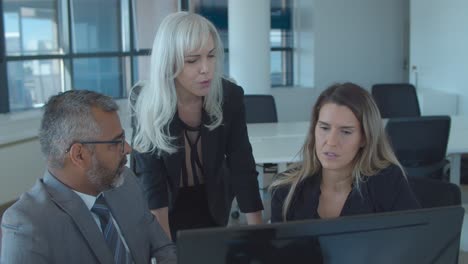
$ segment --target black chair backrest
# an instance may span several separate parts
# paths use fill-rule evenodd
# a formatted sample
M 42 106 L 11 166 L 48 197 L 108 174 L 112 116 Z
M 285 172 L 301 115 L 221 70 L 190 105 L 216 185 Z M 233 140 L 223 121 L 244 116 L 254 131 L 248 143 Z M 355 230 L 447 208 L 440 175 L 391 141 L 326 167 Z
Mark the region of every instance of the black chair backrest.
M 244 101 L 246 116 L 246 123 L 273 123 L 277 122 L 277 114 L 275 101 L 273 95 L 244 95 Z
M 457 205 L 461 205 L 461 192 L 459 187 L 455 184 L 448 182 L 444 182 L 439 180 L 424 178 L 409 178 L 408 180 L 413 192 L 417 198 L 423 208 L 429 208 L 436 207 Z
M 372 95 L 375 100 L 378 107 L 380 111 L 382 118 L 414 117 L 421 116 L 416 90 L 414 86 L 410 84 L 377 84 L 372 86 Z
M 449 116 L 424 116 L 420 117 L 404 118 L 389 119 L 386 127 L 386 131 L 394 151 L 398 159 L 405 168 L 409 177 L 430 177 L 442 175 L 442 169 L 446 163 L 446 153 L 450 129 L 450 125 L 451 121 Z

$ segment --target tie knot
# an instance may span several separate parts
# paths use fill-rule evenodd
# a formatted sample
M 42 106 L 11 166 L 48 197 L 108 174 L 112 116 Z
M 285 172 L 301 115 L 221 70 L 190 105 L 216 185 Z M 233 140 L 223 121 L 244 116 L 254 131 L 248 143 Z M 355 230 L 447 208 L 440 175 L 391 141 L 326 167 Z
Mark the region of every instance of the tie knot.
M 100 218 L 101 222 L 104 222 L 106 225 L 109 220 L 110 214 L 110 213 L 109 209 L 103 195 L 100 195 L 96 200 L 91 210 L 94 213 Z

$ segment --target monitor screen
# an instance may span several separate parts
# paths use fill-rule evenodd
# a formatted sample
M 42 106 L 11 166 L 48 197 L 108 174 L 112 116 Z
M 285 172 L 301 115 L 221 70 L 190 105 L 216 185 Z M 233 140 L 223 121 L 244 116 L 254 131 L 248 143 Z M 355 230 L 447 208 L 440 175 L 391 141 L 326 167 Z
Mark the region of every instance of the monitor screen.
M 379 263 L 422 264 L 427 263 L 457 263 L 464 210 L 461 206 L 444 207 L 334 218 L 259 225 L 255 226 L 243 226 L 224 228 L 199 229 L 179 231 L 177 240 L 178 264 L 195 263 L 227 263 L 231 264 L 250 263 Z

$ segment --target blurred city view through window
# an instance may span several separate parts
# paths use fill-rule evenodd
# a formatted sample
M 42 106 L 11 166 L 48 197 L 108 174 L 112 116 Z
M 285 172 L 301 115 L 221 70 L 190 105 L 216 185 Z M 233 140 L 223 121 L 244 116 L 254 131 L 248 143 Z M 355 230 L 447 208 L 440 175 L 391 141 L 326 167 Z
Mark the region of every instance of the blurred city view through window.
M 50 96 L 62 91 L 73 89 L 88 89 L 97 91 L 116 98 L 124 98 L 133 84 L 148 77 L 148 66 L 151 43 L 158 24 L 164 16 L 178 10 L 178 0 L 39 0 L 30 1 L 2 0 L 6 60 L 6 84 L 0 84 L 0 89 L 7 89 L 7 93 L 0 90 L 0 94 L 8 94 L 9 111 L 17 111 L 40 107 L 47 101 Z M 292 39 L 290 1 L 272 1 L 272 28 L 270 33 L 271 49 L 271 77 L 273 86 L 292 86 Z M 188 10 L 200 13 L 212 21 L 218 28 L 226 49 L 225 72 L 229 77 L 229 55 L 227 21 L 227 0 L 219 0 L 214 7 L 212 1 L 194 1 L 184 0 L 183 6 L 188 6 Z
M 57 14 L 53 1 L 39 1 L 40 5 L 36 7 L 32 6 L 25 7 L 15 3 L 15 1 L 4 1 L 5 44 L 7 56 L 29 56 L 60 53 L 58 42 L 57 21 Z M 41 60 L 33 60 L 28 60 L 8 61 L 7 66 L 8 84 L 10 108 L 12 111 L 42 106 L 46 99 L 52 95 L 57 93 L 62 88 L 61 74 L 63 65 L 60 60 L 49 59 Z

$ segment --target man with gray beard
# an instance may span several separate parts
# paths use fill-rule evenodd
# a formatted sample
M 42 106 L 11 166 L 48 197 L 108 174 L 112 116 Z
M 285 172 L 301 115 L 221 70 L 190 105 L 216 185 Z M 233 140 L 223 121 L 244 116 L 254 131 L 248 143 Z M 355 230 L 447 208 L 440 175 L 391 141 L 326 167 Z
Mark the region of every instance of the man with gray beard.
M 135 177 L 125 165 L 131 149 L 126 140 L 117 112 L 118 106 L 111 98 L 92 91 L 72 90 L 51 97 L 45 107 L 39 135 L 42 151 L 47 160 L 47 169 L 43 177 L 11 207 L 5 212 L 2 222 L 2 240 L 1 263 L 140 263 L 149 263 L 155 258 L 158 263 L 176 263 L 175 248 L 149 210 Z

